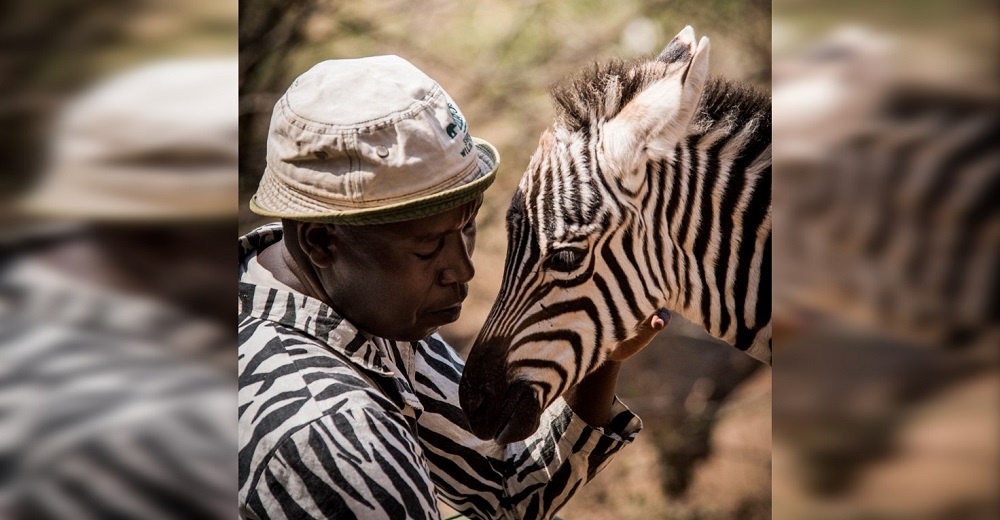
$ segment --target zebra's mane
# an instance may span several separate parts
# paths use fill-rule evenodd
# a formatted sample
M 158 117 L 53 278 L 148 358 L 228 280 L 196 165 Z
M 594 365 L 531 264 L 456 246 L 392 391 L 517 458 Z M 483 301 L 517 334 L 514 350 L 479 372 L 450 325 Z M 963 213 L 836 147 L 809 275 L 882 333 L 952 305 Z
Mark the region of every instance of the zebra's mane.
M 596 63 L 564 81 L 553 86 L 550 92 L 557 109 L 557 123 L 571 131 L 586 130 L 595 122 L 613 118 L 623 107 L 649 84 L 661 76 L 650 73 L 633 73 L 641 63 L 636 60 L 628 60 L 614 59 L 604 63 Z M 607 102 L 613 95 L 617 95 L 618 99 Z
M 769 95 L 750 84 L 716 77 L 712 77 L 707 83 L 700 102 L 698 114 L 695 119 L 694 125 L 712 125 L 718 122 L 729 120 L 740 122 L 747 122 L 755 118 L 758 122 L 755 133 L 770 143 L 771 135 L 771 104 Z
M 557 113 L 557 123 L 571 132 L 580 131 L 588 132 L 596 123 L 611 119 L 626 105 L 649 85 L 662 77 L 665 69 L 657 67 L 644 67 L 652 58 L 636 60 L 614 59 L 604 63 L 597 63 L 565 81 L 555 85 L 551 90 Z M 712 77 L 706 84 L 694 124 L 702 126 L 726 119 L 738 121 L 746 121 L 752 118 L 761 118 L 761 124 L 770 134 L 770 99 L 767 94 L 748 84 Z

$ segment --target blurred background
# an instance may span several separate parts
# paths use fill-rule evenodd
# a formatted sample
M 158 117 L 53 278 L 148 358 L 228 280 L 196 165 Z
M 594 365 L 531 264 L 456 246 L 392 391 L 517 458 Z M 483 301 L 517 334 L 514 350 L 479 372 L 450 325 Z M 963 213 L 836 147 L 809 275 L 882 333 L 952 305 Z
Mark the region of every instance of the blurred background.
M 711 73 L 751 83 L 767 91 L 770 85 L 770 1 L 560 1 L 516 0 L 489 2 L 379 0 L 360 2 L 317 0 L 244 0 L 240 10 L 240 228 L 243 233 L 265 222 L 246 209 L 264 168 L 266 134 L 272 108 L 293 79 L 321 60 L 387 54 L 401 55 L 440 83 L 462 108 L 473 134 L 498 146 L 502 164 L 478 217 L 479 232 L 474 259 L 477 270 L 461 318 L 441 333 L 465 357 L 499 290 L 506 245 L 503 216 L 542 131 L 552 124 L 554 112 L 548 94 L 550 86 L 599 60 L 655 55 L 687 24 L 712 40 Z M 644 419 L 645 432 L 559 513 L 565 519 L 734 518 L 761 519 L 770 517 L 770 371 L 745 355 L 717 342 L 677 317 L 655 342 L 623 367 L 619 396 Z
M 5 2 L 0 23 L 0 438 L 0 519 L 92 518 L 232 518 L 236 499 L 235 354 L 233 250 L 237 210 L 237 2 L 111 0 L 31 2 Z
M 1000 122 L 997 58 L 1000 19 L 994 2 L 826 2 L 775 0 L 773 22 L 774 298 L 773 519 L 828 518 L 986 519 L 1000 517 L 1000 366 L 1000 276 L 1000 154 L 996 143 Z

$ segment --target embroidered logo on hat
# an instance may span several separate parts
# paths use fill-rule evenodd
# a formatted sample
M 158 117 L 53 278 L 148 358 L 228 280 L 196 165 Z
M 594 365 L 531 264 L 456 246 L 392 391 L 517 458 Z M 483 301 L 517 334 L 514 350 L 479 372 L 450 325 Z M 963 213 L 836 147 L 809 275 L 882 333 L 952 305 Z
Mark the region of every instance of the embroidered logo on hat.
M 448 126 L 447 131 L 448 135 L 455 138 L 460 130 L 464 134 L 463 141 L 465 146 L 461 152 L 462 157 L 467 155 L 472 150 L 473 144 L 472 138 L 467 130 L 467 126 L 464 119 L 456 107 L 452 104 L 448 102 L 449 112 L 450 110 L 454 122 Z

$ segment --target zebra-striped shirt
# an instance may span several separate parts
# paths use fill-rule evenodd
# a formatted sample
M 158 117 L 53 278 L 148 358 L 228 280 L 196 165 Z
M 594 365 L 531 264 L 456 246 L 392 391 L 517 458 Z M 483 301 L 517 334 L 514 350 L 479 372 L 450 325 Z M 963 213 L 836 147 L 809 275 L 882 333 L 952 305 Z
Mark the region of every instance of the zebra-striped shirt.
M 113 291 L 47 267 L 29 257 L 0 265 L 0 519 L 94 519 L 99 518 L 186 519 L 232 518 L 235 495 L 235 425 L 232 420 L 235 386 L 231 368 L 224 372 L 207 362 L 220 359 L 219 350 L 233 351 L 234 331 L 201 321 L 163 303 Z
M 616 400 L 611 423 L 602 430 L 588 425 L 561 399 L 544 412 L 538 432 L 524 441 L 504 446 L 474 437 L 458 402 L 458 387 L 464 362 L 437 334 L 419 342 L 393 342 L 360 331 L 320 301 L 295 292 L 260 285 L 248 271 L 258 252 L 281 239 L 281 227 L 271 224 L 240 238 L 239 337 L 239 479 L 240 515 L 244 518 L 439 518 L 438 498 L 472 518 L 549 518 L 640 431 L 641 421 Z

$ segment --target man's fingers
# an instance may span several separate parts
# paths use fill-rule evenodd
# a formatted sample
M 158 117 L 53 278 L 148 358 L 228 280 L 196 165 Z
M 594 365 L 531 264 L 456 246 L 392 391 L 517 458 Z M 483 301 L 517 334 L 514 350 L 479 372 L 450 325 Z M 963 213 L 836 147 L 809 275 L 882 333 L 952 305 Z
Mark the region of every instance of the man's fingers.
M 611 361 L 622 361 L 632 356 L 650 343 L 659 331 L 666 327 L 670 319 L 670 314 L 667 309 L 661 308 L 648 318 L 639 324 L 636 330 L 636 334 L 618 344 L 609 357 Z
M 661 308 L 640 324 L 637 330 L 637 339 L 645 340 L 643 346 L 650 341 L 666 326 L 670 319 L 670 313 L 665 309 Z
M 670 314 L 668 310 L 664 308 L 660 308 L 652 316 L 649 321 L 651 327 L 657 331 L 661 330 L 665 328 L 670 319 Z

